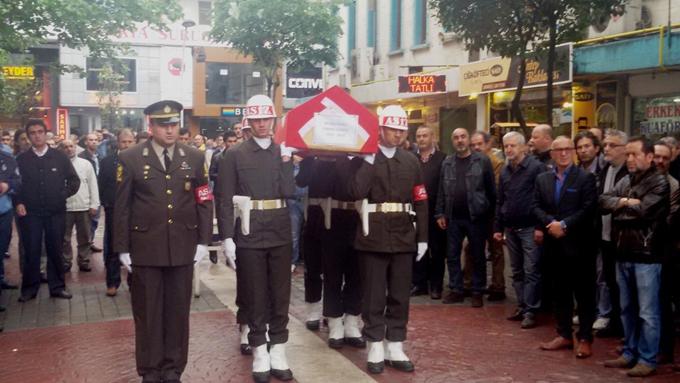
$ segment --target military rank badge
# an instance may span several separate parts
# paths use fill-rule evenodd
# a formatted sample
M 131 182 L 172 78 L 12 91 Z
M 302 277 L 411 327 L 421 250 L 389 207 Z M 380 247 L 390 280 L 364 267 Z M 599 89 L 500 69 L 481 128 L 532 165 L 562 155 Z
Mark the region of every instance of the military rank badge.
M 123 178 L 123 166 L 120 164 L 118 164 L 116 174 L 116 180 L 118 183 L 122 182 Z

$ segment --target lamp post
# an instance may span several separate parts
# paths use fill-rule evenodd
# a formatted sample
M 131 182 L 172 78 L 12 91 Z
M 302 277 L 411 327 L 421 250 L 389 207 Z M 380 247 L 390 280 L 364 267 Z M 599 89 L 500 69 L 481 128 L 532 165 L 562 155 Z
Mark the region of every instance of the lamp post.
M 193 27 L 197 24 L 193 20 L 187 19 L 182 22 L 185 34 L 181 37 L 182 43 L 181 70 L 180 73 L 180 99 L 182 100 L 184 96 L 184 73 L 186 68 L 185 61 L 185 57 L 186 39 L 188 36 L 188 29 Z M 184 109 L 182 109 L 180 117 L 180 127 L 183 128 L 184 126 Z

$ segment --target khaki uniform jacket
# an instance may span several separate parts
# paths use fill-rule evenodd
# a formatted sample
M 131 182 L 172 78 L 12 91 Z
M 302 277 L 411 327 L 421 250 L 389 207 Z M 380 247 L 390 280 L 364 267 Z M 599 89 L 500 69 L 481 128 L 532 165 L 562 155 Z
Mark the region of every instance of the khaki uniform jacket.
M 114 224 L 113 239 L 115 252 L 130 252 L 133 266 L 176 266 L 192 264 L 197 244 L 209 244 L 212 236 L 212 200 L 206 200 L 208 179 L 204 161 L 204 154 L 195 149 L 182 144 L 176 144 L 169 169 L 165 170 L 153 149 L 150 140 L 143 144 L 135 146 L 120 153 L 116 177 L 117 183 L 116 198 L 114 210 Z M 198 191 L 204 192 L 199 199 Z
M 418 242 L 428 242 L 428 199 L 414 201 L 414 189 L 421 186 L 424 190 L 422 173 L 418 159 L 412 154 L 398 147 L 393 158 L 389 159 L 380 151 L 375 155 L 374 166 L 364 161 L 360 166 L 350 184 L 350 192 L 355 200 L 368 198 L 369 203 L 378 203 L 391 202 L 412 204 L 416 213 L 416 227 L 414 228 L 412 215 L 405 213 L 387 213 L 377 212 L 369 214 L 369 236 L 364 236 L 360 224 L 357 230 L 355 245 L 356 250 L 375 252 L 396 253 L 416 252 Z

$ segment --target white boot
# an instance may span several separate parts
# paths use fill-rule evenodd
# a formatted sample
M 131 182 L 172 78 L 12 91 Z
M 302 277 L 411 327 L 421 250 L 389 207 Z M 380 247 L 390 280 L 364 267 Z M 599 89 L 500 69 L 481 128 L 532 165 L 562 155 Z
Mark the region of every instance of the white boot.
M 270 355 L 267 349 L 267 345 L 263 344 L 253 349 L 253 373 L 268 373 L 271 369 L 271 364 Z
M 329 337 L 328 341 L 329 347 L 334 348 L 341 348 L 344 342 L 344 335 L 343 320 L 342 316 L 337 318 L 328 318 L 329 333 Z
M 292 372 L 289 367 L 287 360 L 285 349 L 285 343 L 272 345 L 270 350 L 271 360 L 271 374 L 276 378 L 280 380 L 285 381 L 292 380 L 293 376 Z
M 403 350 L 403 342 L 394 342 L 386 341 L 386 350 L 385 361 L 387 365 L 393 367 L 398 370 L 406 372 L 410 372 L 414 371 L 414 366 L 406 355 Z
M 346 314 L 344 320 L 344 339 L 345 343 L 357 348 L 366 348 L 366 343 L 362 337 L 361 331 L 359 328 L 359 317 L 355 315 Z
M 384 369 L 385 356 L 385 352 L 383 342 L 367 342 L 369 351 L 367 360 L 368 370 L 370 373 L 375 374 L 382 373 Z
M 307 329 L 314 331 L 318 330 L 320 326 L 320 322 L 322 315 L 322 301 L 310 303 L 305 303 L 306 307 L 307 314 L 306 325 Z

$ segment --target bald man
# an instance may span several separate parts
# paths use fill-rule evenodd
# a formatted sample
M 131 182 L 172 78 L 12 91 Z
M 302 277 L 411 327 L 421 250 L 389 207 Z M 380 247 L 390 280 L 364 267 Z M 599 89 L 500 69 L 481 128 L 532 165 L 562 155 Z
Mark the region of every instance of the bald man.
M 553 141 L 552 134 L 553 134 L 551 126 L 546 124 L 539 124 L 533 128 L 529 144 L 530 151 L 535 157 L 545 165 L 549 167 L 552 165 L 552 159 L 550 154 L 551 146 Z
M 552 259 L 552 278 L 544 282 L 553 284 L 554 301 L 558 336 L 551 341 L 539 345 L 542 350 L 550 351 L 574 348 L 572 324 L 572 315 L 574 311 L 574 298 L 577 303 L 577 311 L 580 325 L 576 338 L 576 358 L 586 358 L 592 355 L 592 327 L 595 317 L 595 270 L 596 248 L 592 242 L 597 202 L 596 184 L 594 175 L 574 164 L 574 142 L 566 136 L 560 136 L 553 141 L 551 147 L 551 155 L 555 168 L 539 175 L 536 180 L 533 204 L 533 212 L 539 223 L 536 238 L 544 238 L 544 257 Z

